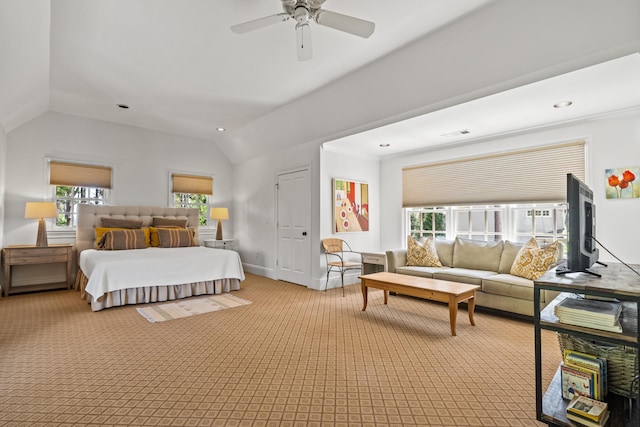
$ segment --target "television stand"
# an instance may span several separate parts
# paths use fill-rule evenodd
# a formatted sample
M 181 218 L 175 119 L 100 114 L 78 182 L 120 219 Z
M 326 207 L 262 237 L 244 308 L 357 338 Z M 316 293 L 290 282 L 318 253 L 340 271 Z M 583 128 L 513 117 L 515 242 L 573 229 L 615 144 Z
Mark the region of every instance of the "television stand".
M 589 274 L 599 278 L 601 278 L 601 274 L 592 271 L 588 269 L 581 270 L 577 271 L 571 270 L 568 268 L 566 264 L 561 264 L 556 267 L 556 275 L 563 275 L 571 273 L 575 273 L 580 272 Z M 607 268 L 607 264 L 598 261 L 595 262 Z

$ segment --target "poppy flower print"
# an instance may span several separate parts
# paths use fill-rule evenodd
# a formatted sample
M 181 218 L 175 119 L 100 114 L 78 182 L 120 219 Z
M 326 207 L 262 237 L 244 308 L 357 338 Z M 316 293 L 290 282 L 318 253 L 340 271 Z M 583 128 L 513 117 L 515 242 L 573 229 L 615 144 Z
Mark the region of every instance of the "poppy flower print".
M 605 169 L 606 181 L 605 190 L 607 199 L 613 199 L 636 198 L 640 197 L 640 187 L 637 182 L 636 178 L 640 172 L 640 167 L 630 167 L 626 168 Z

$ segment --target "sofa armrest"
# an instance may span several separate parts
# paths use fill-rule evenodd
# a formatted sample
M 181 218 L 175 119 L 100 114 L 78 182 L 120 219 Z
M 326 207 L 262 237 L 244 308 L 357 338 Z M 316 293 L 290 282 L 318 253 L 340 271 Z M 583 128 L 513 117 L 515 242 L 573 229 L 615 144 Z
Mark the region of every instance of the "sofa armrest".
M 407 249 L 398 249 L 386 251 L 387 265 L 387 271 L 390 272 L 395 273 L 397 267 L 405 266 L 407 262 Z

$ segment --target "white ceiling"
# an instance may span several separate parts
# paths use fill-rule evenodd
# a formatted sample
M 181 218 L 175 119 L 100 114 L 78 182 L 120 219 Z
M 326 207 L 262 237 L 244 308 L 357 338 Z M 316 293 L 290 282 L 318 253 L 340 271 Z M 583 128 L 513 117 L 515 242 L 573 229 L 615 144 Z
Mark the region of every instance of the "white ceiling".
M 362 153 L 377 157 L 457 143 L 463 143 L 487 137 L 496 137 L 508 133 L 588 119 L 615 112 L 622 112 L 640 107 L 640 54 L 637 53 L 561 75 L 467 102 L 325 143 L 325 147 L 343 152 Z M 555 109 L 554 104 L 570 100 L 571 106 Z M 470 133 L 456 134 L 464 129 Z
M 522 28 L 509 14 L 520 16 L 527 7 L 550 25 L 561 26 L 576 13 L 575 5 L 549 2 L 537 9 L 529 5 L 493 0 L 403 0 L 401 4 L 387 0 L 327 0 L 323 8 L 376 22 L 375 33 L 367 40 L 312 23 L 313 59 L 307 62 L 296 61 L 294 22 L 290 20 L 240 36 L 231 32 L 229 26 L 281 12 L 280 0 L 0 0 L 0 124 L 7 133 L 46 111 L 60 112 L 210 140 L 235 163 L 265 153 L 290 145 L 345 135 L 357 128 L 371 128 L 384 111 L 354 111 L 349 122 L 337 120 L 335 111 L 331 123 L 296 122 L 296 113 L 319 118 L 332 100 L 329 94 L 355 83 L 371 91 L 383 82 L 360 80 L 360 74 L 375 76 L 388 68 L 401 75 L 404 66 L 425 67 L 424 59 L 437 63 L 438 58 L 420 58 L 414 63 L 399 63 L 395 69 L 378 66 L 380 61 L 393 62 L 396 53 L 433 37 L 433 51 L 450 49 L 441 41 L 442 30 L 490 7 L 491 11 L 475 21 L 475 25 L 486 30 L 483 19 L 492 19 L 509 31 L 512 24 Z M 478 138 L 638 105 L 638 54 L 616 61 L 444 109 L 329 144 L 333 146 L 377 156 L 459 141 L 456 137 L 443 139 L 438 135 L 469 128 L 469 138 Z M 461 32 L 463 39 L 451 40 L 460 52 L 475 34 Z M 603 49 L 617 42 L 617 34 L 598 35 Z M 566 99 L 575 101 L 571 108 L 555 111 L 549 104 Z M 554 64 L 553 52 L 545 51 L 546 57 L 531 56 L 543 66 Z M 506 40 L 502 34 L 487 32 L 481 41 Z M 548 19 L 544 7 L 558 10 L 556 22 Z M 516 63 L 511 75 L 531 72 Z M 418 107 L 391 105 L 389 111 Z M 379 142 L 391 142 L 386 151 L 380 151 Z M 117 103 L 131 106 L 126 111 L 117 107 Z M 574 28 L 575 37 L 587 37 Z M 217 132 L 218 126 L 227 128 L 226 133 Z M 376 69 L 368 75 L 362 67 Z M 492 83 L 483 74 L 484 84 Z M 328 123 L 331 130 L 319 129 Z M 636 7 L 629 1 L 625 8 Z M 504 49 L 512 49 L 507 40 Z

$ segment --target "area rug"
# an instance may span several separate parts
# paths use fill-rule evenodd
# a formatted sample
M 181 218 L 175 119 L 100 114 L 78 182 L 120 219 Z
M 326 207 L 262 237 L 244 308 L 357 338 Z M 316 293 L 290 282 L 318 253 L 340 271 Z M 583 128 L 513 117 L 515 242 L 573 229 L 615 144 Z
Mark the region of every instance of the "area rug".
M 226 309 L 251 304 L 251 302 L 237 297 L 230 294 L 222 294 L 207 297 L 187 299 L 176 302 L 154 305 L 137 308 L 137 311 L 151 323 L 161 322 Z

